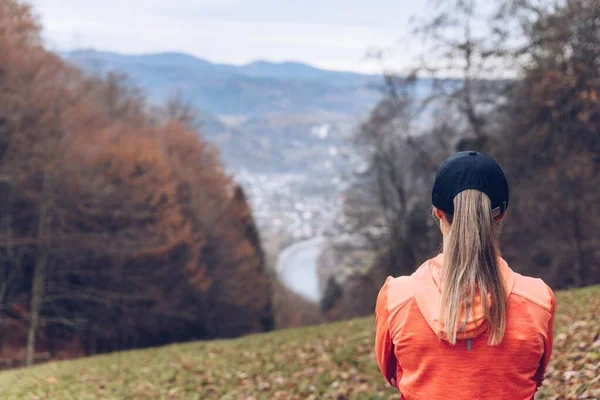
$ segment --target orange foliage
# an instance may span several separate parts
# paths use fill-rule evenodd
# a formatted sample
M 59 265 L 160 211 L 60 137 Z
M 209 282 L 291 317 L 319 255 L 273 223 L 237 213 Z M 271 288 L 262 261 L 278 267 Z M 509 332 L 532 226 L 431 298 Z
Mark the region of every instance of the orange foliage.
M 0 302 L 6 311 L 2 320 L 27 323 L 10 310 L 26 308 L 30 294 L 32 269 L 41 253 L 40 242 L 49 243 L 48 266 L 40 336 L 44 343 L 79 342 L 88 353 L 216 336 L 230 336 L 271 329 L 270 281 L 263 270 L 263 256 L 253 219 L 242 192 L 223 171 L 216 149 L 200 140 L 199 134 L 187 126 L 182 116 L 190 115 L 173 102 L 166 111 L 150 108 L 137 90 L 128 88 L 126 78 L 111 73 L 105 78 L 87 77 L 40 46 L 39 28 L 28 7 L 11 0 L 0 0 L 0 189 L 4 200 L 0 206 L 0 279 Z M 47 229 L 40 230 L 40 209 L 48 210 Z

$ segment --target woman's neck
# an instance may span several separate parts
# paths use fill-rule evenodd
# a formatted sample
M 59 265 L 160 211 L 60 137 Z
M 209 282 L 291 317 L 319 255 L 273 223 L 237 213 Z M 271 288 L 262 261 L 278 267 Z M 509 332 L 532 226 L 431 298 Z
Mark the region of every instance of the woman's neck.
M 447 244 L 449 240 L 449 236 L 448 234 L 444 234 L 443 237 L 443 247 L 442 252 L 445 253 L 446 253 Z

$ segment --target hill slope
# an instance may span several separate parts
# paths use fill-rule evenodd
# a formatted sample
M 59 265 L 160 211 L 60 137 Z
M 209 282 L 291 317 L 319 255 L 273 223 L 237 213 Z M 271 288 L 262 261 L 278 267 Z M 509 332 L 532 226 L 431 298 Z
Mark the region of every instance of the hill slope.
M 347 322 L 252 336 L 235 340 L 193 343 L 146 350 L 120 353 L 40 366 L 27 370 L 8 371 L 0 374 L 0 397 L 6 399 L 303 399 L 397 399 L 397 394 L 386 388 L 374 362 L 372 347 L 374 322 L 371 317 Z M 600 286 L 557 293 L 557 305 L 555 352 L 539 399 L 600 399 Z
M 109 71 L 116 71 L 128 75 L 130 83 L 140 87 L 148 96 L 152 103 L 162 104 L 175 94 L 198 110 L 199 128 L 204 138 L 214 143 L 220 150 L 227 169 L 246 190 L 262 233 L 269 238 L 267 231 L 285 231 L 296 237 L 308 237 L 321 234 L 336 211 L 334 203 L 344 186 L 343 177 L 351 175 L 353 167 L 351 160 L 353 152 L 349 137 L 355 128 L 381 97 L 382 76 L 364 75 L 348 72 L 323 70 L 305 64 L 293 62 L 278 63 L 259 61 L 240 66 L 213 63 L 187 54 L 173 53 L 130 55 L 88 50 L 61 53 L 63 58 L 91 74 L 104 74 Z M 273 221 L 280 221 L 276 228 Z

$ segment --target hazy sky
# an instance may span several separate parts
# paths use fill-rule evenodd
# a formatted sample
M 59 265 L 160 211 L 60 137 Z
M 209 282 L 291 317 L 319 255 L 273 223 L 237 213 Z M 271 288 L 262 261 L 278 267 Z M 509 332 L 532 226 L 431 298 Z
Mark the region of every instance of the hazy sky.
M 307 62 L 324 68 L 376 72 L 382 72 L 380 62 L 364 60 L 369 48 L 394 46 L 396 58 L 388 61 L 388 65 L 401 66 L 418 44 L 412 41 L 409 48 L 406 39 L 409 31 L 408 22 L 411 15 L 421 12 L 425 0 L 162 0 L 30 0 L 44 27 L 44 37 L 50 49 L 65 50 L 76 48 L 92 48 L 127 53 L 143 53 L 163 51 L 182 51 L 214 61 L 240 64 L 259 59 L 276 61 L 291 60 Z

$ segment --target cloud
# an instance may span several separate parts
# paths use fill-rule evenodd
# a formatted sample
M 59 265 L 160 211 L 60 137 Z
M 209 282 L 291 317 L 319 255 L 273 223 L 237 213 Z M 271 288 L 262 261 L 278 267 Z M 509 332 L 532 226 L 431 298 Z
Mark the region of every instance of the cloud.
M 144 53 L 162 51 L 182 51 L 215 61 L 241 64 L 257 59 L 305 61 L 326 68 L 379 72 L 380 65 L 362 61 L 369 47 L 387 45 L 406 32 L 406 24 L 410 11 L 398 6 L 399 1 L 375 0 L 369 3 L 356 0 L 331 0 L 324 2 L 313 0 L 297 2 L 266 0 L 131 0 L 126 2 L 119 0 L 90 1 L 86 0 L 36 0 L 31 1 L 44 26 L 44 37 L 52 49 L 94 48 L 127 53 Z

